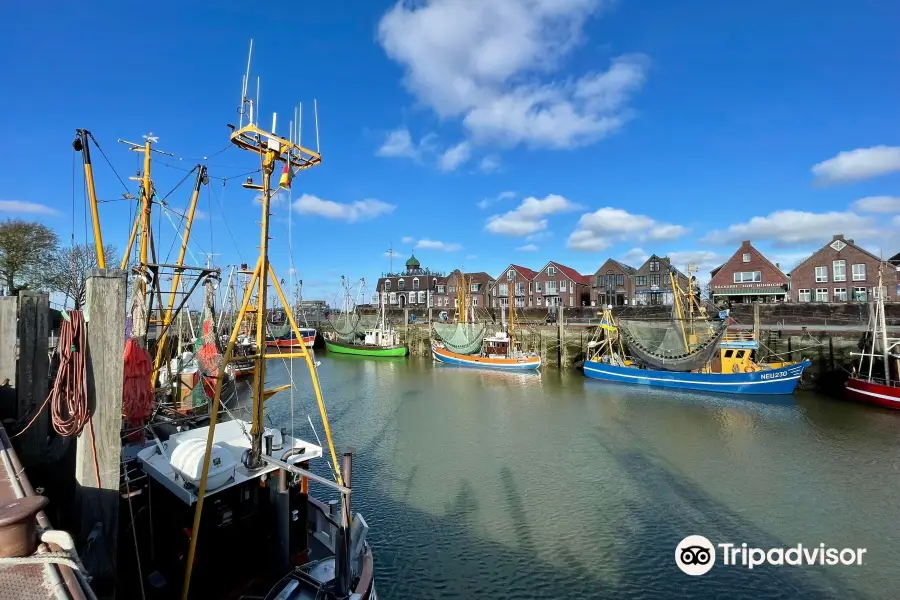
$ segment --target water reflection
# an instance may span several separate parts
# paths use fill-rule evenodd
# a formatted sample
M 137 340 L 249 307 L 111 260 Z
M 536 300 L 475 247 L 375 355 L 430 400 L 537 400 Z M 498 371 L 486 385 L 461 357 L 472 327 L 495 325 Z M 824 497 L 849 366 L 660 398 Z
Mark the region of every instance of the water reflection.
M 773 402 L 768 399 L 711 396 L 590 382 L 573 372 L 511 373 L 435 367 L 429 360 L 352 360 L 322 356 L 319 370 L 338 446 L 352 445 L 359 449 L 354 476 L 354 506 L 365 513 L 375 545 L 379 592 L 387 598 L 492 598 L 501 599 L 648 597 L 811 598 L 892 597 L 900 582 L 892 559 L 900 534 L 900 502 L 892 484 L 900 467 L 900 420 L 894 415 L 802 393 Z M 702 578 L 687 578 L 674 568 L 671 551 L 681 538 L 697 532 L 722 541 L 768 546 L 805 544 L 868 547 L 867 564 L 857 568 L 718 570 Z M 308 376 L 296 363 L 295 423 L 309 411 L 318 427 L 317 410 L 303 378 Z M 285 392 L 269 401 L 276 419 L 289 420 L 289 402 Z M 287 370 L 274 362 L 269 373 L 270 384 L 290 381 Z

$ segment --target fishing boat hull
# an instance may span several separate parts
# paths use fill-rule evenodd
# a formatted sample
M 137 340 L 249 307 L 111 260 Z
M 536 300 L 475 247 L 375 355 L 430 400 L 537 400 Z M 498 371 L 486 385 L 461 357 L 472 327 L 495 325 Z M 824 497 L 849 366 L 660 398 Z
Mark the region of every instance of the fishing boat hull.
M 797 386 L 804 369 L 811 365 L 811 361 L 805 360 L 801 362 L 774 369 L 769 369 L 747 373 L 721 374 L 715 373 L 675 372 L 644 369 L 628 366 L 618 366 L 596 361 L 585 361 L 583 368 L 585 377 L 620 383 L 729 394 L 775 395 L 784 394 L 792 394 Z
M 265 341 L 266 347 L 292 348 L 301 346 L 300 341 L 290 333 L 284 336 L 276 337 L 267 336 Z M 302 343 L 308 348 L 312 348 L 315 342 L 316 334 L 316 329 L 305 329 L 301 328 L 300 331 L 302 338 Z
M 898 410 L 900 410 L 900 387 L 887 385 L 868 381 L 858 378 L 850 377 L 845 384 L 846 398 L 862 403 Z
M 515 358 L 499 357 L 487 357 L 475 355 L 467 355 L 455 353 L 433 343 L 432 352 L 434 360 L 447 364 L 461 366 L 515 371 L 522 370 L 537 370 L 541 365 L 541 357 L 536 355 Z
M 408 353 L 408 348 L 404 345 L 397 345 L 384 347 L 372 345 L 362 345 L 346 344 L 339 342 L 326 340 L 325 344 L 328 352 L 332 353 L 374 357 L 405 357 Z

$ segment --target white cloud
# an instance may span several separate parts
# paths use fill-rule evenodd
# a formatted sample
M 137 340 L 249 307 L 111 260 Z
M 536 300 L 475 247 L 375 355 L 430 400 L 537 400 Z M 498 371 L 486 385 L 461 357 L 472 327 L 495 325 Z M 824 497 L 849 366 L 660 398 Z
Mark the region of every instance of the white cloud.
M 293 202 L 293 209 L 302 214 L 312 214 L 331 219 L 343 220 L 349 222 L 369 220 L 393 211 L 396 206 L 374 199 L 367 199 L 345 204 L 319 198 L 310 194 L 304 194 Z
M 493 204 L 503 200 L 515 198 L 517 194 L 512 191 L 504 191 L 499 194 L 495 197 L 491 198 L 486 197 L 482 200 L 477 203 L 479 208 L 484 209 Z
M 852 206 L 853 209 L 861 212 L 876 213 L 895 213 L 900 212 L 900 197 L 884 196 L 872 196 L 856 200 Z
M 419 152 L 418 147 L 414 144 L 410 133 L 408 129 L 403 126 L 390 132 L 382 145 L 376 152 L 376 156 L 389 157 L 401 157 L 414 158 L 418 156 Z
M 873 235 L 876 229 L 874 219 L 849 212 L 837 212 L 817 213 L 789 210 L 775 212 L 763 217 L 754 217 L 745 223 L 732 225 L 725 230 L 716 230 L 709 233 L 702 241 L 727 244 L 738 243 L 743 240 L 760 241 L 769 241 L 775 246 L 788 246 L 807 243 L 824 244 L 834 233 L 843 233 L 849 238 Z
M 401 241 L 403 244 L 407 244 L 411 243 L 415 241 L 415 238 L 411 236 L 404 236 Z
M 516 236 L 527 236 L 546 229 L 547 225 L 546 217 L 554 213 L 575 210 L 578 206 L 560 195 L 551 194 L 542 199 L 531 197 L 525 198 L 518 207 L 501 215 L 494 215 L 488 218 L 486 228 L 491 233 Z
M 893 225 L 899 227 L 900 227 L 900 215 L 896 216 L 892 219 L 892 221 Z
M 855 149 L 850 151 L 843 151 L 834 157 L 814 165 L 812 171 L 816 178 L 824 182 L 835 183 L 855 181 L 872 178 L 900 170 L 900 147 L 880 145 L 875 147 Z
M 698 272 L 695 274 L 699 280 L 709 280 L 709 271 L 727 261 L 728 257 L 713 251 L 701 250 L 688 250 L 684 251 L 672 251 L 667 254 L 671 264 L 685 274 L 689 264 L 693 264 L 698 268 Z
M 630 249 L 620 257 L 620 261 L 631 266 L 639 267 L 641 265 L 649 258 L 649 254 L 643 248 L 635 247 Z
M 688 230 L 683 226 L 659 222 L 647 216 L 633 214 L 621 209 L 605 207 L 594 212 L 582 215 L 575 230 L 568 239 L 568 247 L 575 250 L 592 251 L 600 251 L 617 242 L 629 239 L 648 240 L 672 240 L 684 235 Z
M 627 105 L 631 95 L 643 84 L 649 60 L 638 54 L 615 57 L 607 70 L 587 73 L 575 79 L 552 77 L 561 71 L 564 59 L 582 42 L 584 22 L 607 3 L 599 0 L 423 0 L 415 2 L 398 1 L 379 21 L 378 38 L 387 55 L 405 68 L 404 85 L 441 118 L 460 118 L 469 134 L 477 141 L 512 146 L 522 143 L 534 146 L 565 148 L 592 143 L 619 129 L 631 117 Z
M 533 244 L 528 244 L 516 248 L 517 251 L 529 252 L 536 251 L 539 249 L 537 245 Z
M 0 200 L 0 212 L 4 213 L 25 214 L 32 214 L 55 215 L 60 214 L 57 210 L 41 204 L 26 201 L 14 200 Z
M 207 220 L 209 219 L 209 215 L 205 211 L 198 209 L 195 208 L 194 215 L 194 219 L 197 220 Z
M 468 142 L 464 141 L 456 145 L 447 149 L 438 159 L 438 166 L 440 170 L 446 172 L 455 170 L 469 159 L 471 148 Z
M 415 247 L 418 248 L 438 250 L 448 252 L 455 252 L 461 250 L 462 246 L 457 243 L 448 243 L 440 241 L 427 239 L 422 239 L 417 242 Z
M 494 172 L 500 168 L 500 161 L 498 157 L 493 155 L 490 155 L 483 157 L 479 164 L 479 170 L 485 174 Z

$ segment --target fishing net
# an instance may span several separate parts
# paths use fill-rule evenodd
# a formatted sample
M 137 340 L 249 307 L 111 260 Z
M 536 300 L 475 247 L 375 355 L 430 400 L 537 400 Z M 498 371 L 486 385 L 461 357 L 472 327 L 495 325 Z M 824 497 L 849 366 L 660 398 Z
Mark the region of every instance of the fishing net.
M 193 407 L 198 407 L 207 403 L 214 397 L 216 381 L 222 358 L 220 343 L 215 326 L 215 311 L 214 307 L 215 295 L 211 282 L 207 281 L 205 285 L 204 307 L 201 322 L 200 335 L 195 339 L 194 348 L 195 361 L 197 365 L 199 378 L 191 394 Z
M 356 336 L 356 332 L 359 316 L 355 313 L 341 313 L 330 320 L 329 323 L 340 341 L 351 342 Z
M 451 324 L 446 324 L 434 323 L 433 326 L 436 334 L 447 349 L 459 354 L 473 354 L 477 352 L 481 349 L 483 339 L 485 335 L 486 324 L 465 324 L 461 323 Z
M 697 326 L 695 331 L 697 342 L 687 350 L 680 323 L 675 319 L 666 321 L 619 320 L 618 329 L 629 349 L 634 356 L 652 367 L 663 370 L 684 372 L 699 369 L 711 361 L 727 328 L 727 323 L 723 321 Z
M 270 325 L 268 327 L 268 335 L 276 338 L 280 338 L 288 336 L 291 334 L 291 327 L 290 322 L 286 319 L 284 323 L 280 325 L 276 326 Z

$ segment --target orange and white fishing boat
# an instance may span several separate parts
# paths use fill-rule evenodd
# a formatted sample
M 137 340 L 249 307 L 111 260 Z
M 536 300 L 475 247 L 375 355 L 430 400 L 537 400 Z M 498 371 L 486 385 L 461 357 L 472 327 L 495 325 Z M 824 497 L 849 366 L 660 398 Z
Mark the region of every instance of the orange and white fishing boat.
M 455 344 L 456 338 L 446 337 L 438 332 L 440 340 L 432 340 L 432 355 L 435 361 L 453 365 L 504 370 L 537 370 L 541 364 L 541 357 L 535 353 L 524 352 L 514 336 L 515 318 L 515 310 L 511 308 L 507 331 L 501 331 L 482 339 L 479 352 L 463 353 L 470 349 L 477 349 L 477 337 L 474 345 L 469 345 L 463 352 L 457 351 L 463 348 L 464 344 Z M 474 327 L 474 306 L 470 301 L 466 292 L 470 288 L 463 274 L 457 287 L 459 291 L 458 302 L 457 329 L 463 330 L 467 327 Z M 448 345 L 456 348 L 457 352 L 447 347 Z

